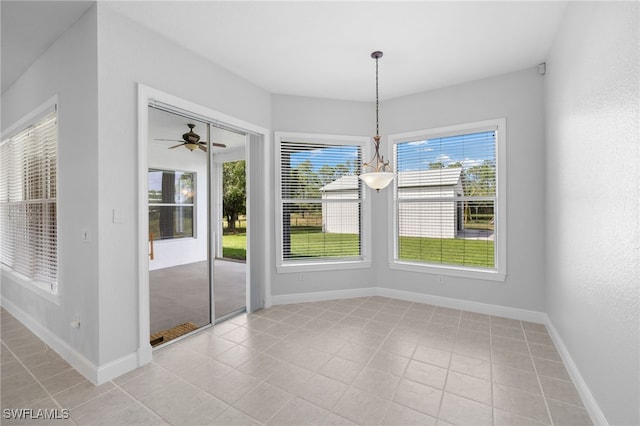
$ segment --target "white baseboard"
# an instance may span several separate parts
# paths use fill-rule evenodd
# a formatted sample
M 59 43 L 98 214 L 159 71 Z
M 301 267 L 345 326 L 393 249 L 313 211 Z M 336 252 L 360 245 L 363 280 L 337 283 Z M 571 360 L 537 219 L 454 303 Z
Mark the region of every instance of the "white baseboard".
M 28 314 L 4 297 L 1 297 L 1 306 L 5 309 L 59 355 L 75 369 L 94 384 L 98 384 L 98 368 L 83 355 L 70 346 L 50 331 L 42 326 Z
M 418 293 L 379 287 L 376 295 L 397 299 L 434 305 L 447 308 L 456 309 L 496 316 L 538 323 L 545 323 L 546 316 L 543 312 L 514 308 L 484 303 Z
M 97 370 L 97 383 L 98 385 L 109 381 L 121 375 L 138 368 L 138 353 L 132 353 L 101 366 Z
M 24 325 L 75 369 L 95 385 L 100 385 L 151 361 L 152 359 L 151 347 L 142 349 L 136 353 L 130 354 L 101 366 L 96 366 L 84 356 L 50 331 L 41 325 L 29 315 L 5 297 L 0 297 L 0 305 Z
M 588 387 L 579 370 L 563 341 L 549 317 L 545 313 L 545 324 L 553 341 L 572 380 L 579 394 L 586 409 L 595 425 L 608 426 L 609 424 Z
M 430 304 L 438 306 L 492 315 L 539 323 L 546 323 L 546 314 L 542 312 L 507 307 L 457 299 L 379 287 L 353 289 L 280 295 L 272 295 L 272 303 L 275 305 L 310 302 L 340 299 L 374 296 L 379 296 L 415 302 Z
M 272 295 L 271 298 L 272 305 L 291 304 L 298 303 L 324 301 L 328 300 L 343 299 L 372 296 L 377 295 L 377 288 L 371 287 L 369 288 L 360 288 L 344 290 L 339 290 L 316 292 L 302 293 L 298 293 L 282 295 Z

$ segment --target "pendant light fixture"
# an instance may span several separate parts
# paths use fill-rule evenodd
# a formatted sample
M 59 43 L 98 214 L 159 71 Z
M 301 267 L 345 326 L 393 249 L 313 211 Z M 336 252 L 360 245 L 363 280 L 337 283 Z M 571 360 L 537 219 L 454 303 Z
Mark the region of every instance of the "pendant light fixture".
M 358 177 L 365 182 L 369 187 L 378 191 L 388 186 L 395 176 L 389 164 L 389 160 L 385 161 L 383 156 L 379 152 L 380 139 L 379 132 L 379 107 L 378 84 L 378 60 L 383 56 L 383 52 L 379 51 L 375 51 L 370 56 L 376 60 L 376 134 L 373 138 L 375 150 L 375 154 L 369 162 L 363 163 L 363 173 Z

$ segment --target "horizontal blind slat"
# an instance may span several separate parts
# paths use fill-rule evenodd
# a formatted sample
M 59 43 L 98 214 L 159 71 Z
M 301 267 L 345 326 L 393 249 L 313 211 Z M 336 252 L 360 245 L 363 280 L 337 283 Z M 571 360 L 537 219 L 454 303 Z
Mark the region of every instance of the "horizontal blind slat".
M 362 186 L 357 176 L 361 166 L 362 153 L 359 146 L 334 143 L 312 143 L 292 141 L 280 141 L 280 173 L 282 212 L 282 259 L 287 260 L 353 259 L 362 257 L 361 236 L 361 212 Z
M 57 223 L 56 219 L 57 127 L 56 111 L 41 118 L 33 124 L 0 143 L 0 225 L 2 241 L 2 255 L 1 262 L 29 279 L 51 283 L 53 288 L 57 279 Z
M 398 177 L 394 182 L 397 246 L 396 259 L 431 264 L 458 265 L 493 269 L 495 265 L 494 240 L 496 193 L 496 152 L 495 131 L 487 131 L 436 138 L 396 143 L 394 147 L 394 159 Z

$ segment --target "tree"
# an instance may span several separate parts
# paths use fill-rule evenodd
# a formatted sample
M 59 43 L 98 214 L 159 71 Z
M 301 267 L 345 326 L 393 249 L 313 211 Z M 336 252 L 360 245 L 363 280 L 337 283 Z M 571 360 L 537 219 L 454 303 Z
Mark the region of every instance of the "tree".
M 464 196 L 472 197 L 495 196 L 495 190 L 496 166 L 495 161 L 485 160 L 482 164 L 466 169 L 463 175 Z M 467 223 L 473 219 L 477 221 L 483 219 L 488 221 L 493 217 L 494 211 L 492 202 L 486 201 L 465 202 L 465 217 Z
M 465 173 L 465 195 L 470 196 L 491 196 L 495 195 L 495 183 L 496 169 L 495 162 L 486 159 L 482 164 L 468 168 Z
M 235 231 L 236 227 L 236 223 L 240 214 L 246 214 L 246 165 L 244 160 L 240 161 L 223 163 L 223 213 L 227 219 L 229 231 Z

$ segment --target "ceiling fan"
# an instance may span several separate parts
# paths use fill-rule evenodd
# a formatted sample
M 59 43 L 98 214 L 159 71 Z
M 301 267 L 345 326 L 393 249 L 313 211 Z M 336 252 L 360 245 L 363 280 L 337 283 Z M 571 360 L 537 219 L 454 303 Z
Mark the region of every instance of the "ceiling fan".
M 195 124 L 187 124 L 190 130 L 182 135 L 183 141 L 176 140 L 170 139 L 156 139 L 154 140 L 165 141 L 182 142 L 174 146 L 169 147 L 168 149 L 173 149 L 178 147 L 183 146 L 191 151 L 193 151 L 198 148 L 207 153 L 208 142 L 204 141 L 200 141 L 200 136 L 193 131 Z M 211 146 L 226 148 L 225 144 L 211 142 Z

